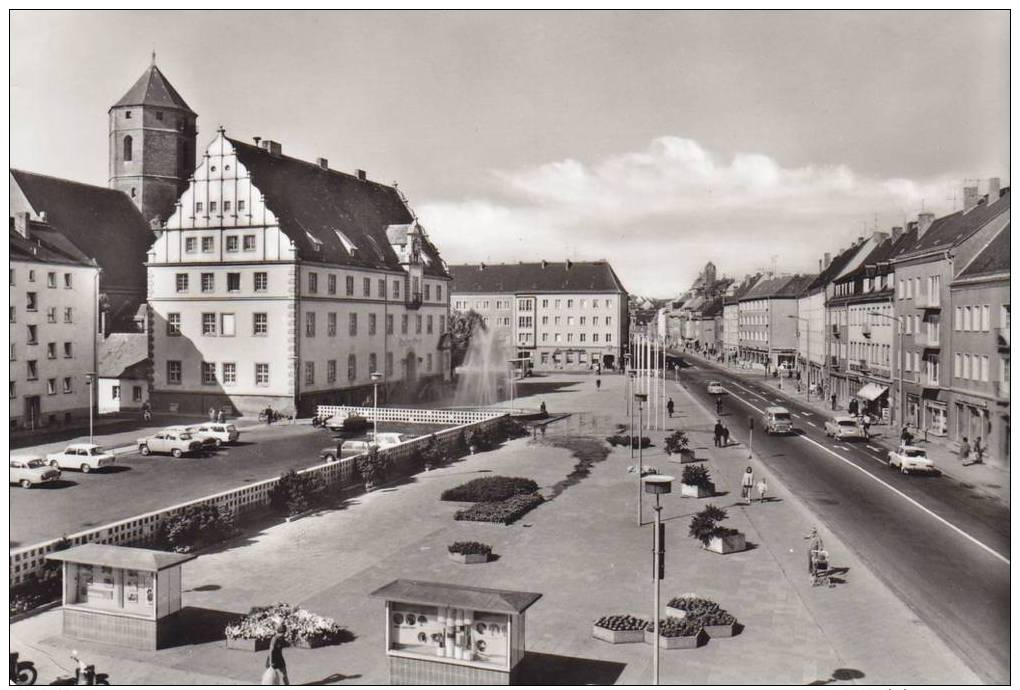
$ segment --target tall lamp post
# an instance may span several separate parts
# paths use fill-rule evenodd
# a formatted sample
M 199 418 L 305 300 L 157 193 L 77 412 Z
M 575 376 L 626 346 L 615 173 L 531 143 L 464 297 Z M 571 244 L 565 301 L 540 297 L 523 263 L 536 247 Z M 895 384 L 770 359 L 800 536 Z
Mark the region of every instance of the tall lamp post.
M 661 521 L 661 514 L 660 495 L 671 493 L 671 487 L 674 477 L 666 475 L 651 475 L 644 478 L 644 491 L 651 494 L 655 495 L 655 514 L 653 538 L 653 579 L 654 583 L 653 610 L 653 629 L 654 633 L 653 650 L 653 685 L 659 685 L 660 602 L 660 586 L 664 573 L 664 526 Z
M 788 318 L 795 319 L 799 322 L 803 322 L 807 324 L 806 329 L 806 351 L 807 349 L 805 360 L 807 377 L 807 400 L 810 400 L 811 387 L 810 366 L 811 362 L 810 357 L 811 353 L 810 346 L 810 321 L 805 317 L 801 317 L 792 315 L 788 315 Z
M 629 388 L 630 392 L 628 394 L 628 413 L 630 417 L 630 435 L 633 439 L 634 431 L 634 410 L 633 397 L 636 384 L 637 371 L 633 369 L 629 371 Z M 631 458 L 633 459 L 635 454 L 634 453 L 633 442 L 631 442 Z
M 379 372 L 371 372 L 370 375 L 373 385 L 373 442 L 378 446 L 378 383 L 382 378 L 382 374 Z
M 94 444 L 93 411 L 95 396 L 95 384 L 96 378 L 95 373 L 91 372 L 86 374 L 86 383 L 89 389 L 89 443 Z
M 643 445 L 641 436 L 643 424 L 643 404 L 649 396 L 645 393 L 636 393 L 634 397 L 638 404 L 639 419 L 637 439 L 638 449 L 638 526 L 642 526 L 643 504 L 642 480 L 643 470 Z M 631 447 L 633 452 L 634 436 L 632 432 L 631 441 Z
M 625 401 L 627 413 L 629 416 L 631 403 L 630 399 L 631 393 L 631 384 L 629 378 L 625 387 Z M 630 368 L 630 353 L 625 353 L 623 357 L 624 361 L 624 374 L 629 376 Z
M 898 399 L 899 397 L 899 422 L 905 425 L 904 388 L 904 343 L 902 327 L 902 323 L 897 317 L 870 310 L 869 315 L 887 319 L 893 321 L 895 324 L 893 332 L 898 342 L 898 359 L 897 364 L 899 384 Z M 890 417 L 890 425 L 895 424 L 895 420 Z

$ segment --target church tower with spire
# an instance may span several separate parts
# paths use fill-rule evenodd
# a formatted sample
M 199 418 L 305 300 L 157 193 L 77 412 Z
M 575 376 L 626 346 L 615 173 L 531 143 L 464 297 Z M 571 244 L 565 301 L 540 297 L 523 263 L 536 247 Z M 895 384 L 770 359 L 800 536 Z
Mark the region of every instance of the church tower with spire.
M 154 53 L 151 65 L 126 94 L 109 109 L 109 186 L 128 195 L 140 210 L 147 222 L 157 218 L 163 223 L 173 214 L 177 200 L 186 188 L 196 163 L 197 114 L 191 109 L 158 68 Z

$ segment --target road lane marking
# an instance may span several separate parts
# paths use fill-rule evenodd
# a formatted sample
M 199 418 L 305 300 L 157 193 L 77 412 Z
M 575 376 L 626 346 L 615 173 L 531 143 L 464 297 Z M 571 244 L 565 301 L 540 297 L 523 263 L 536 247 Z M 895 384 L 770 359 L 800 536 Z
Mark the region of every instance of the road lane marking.
M 812 413 L 806 411 L 801 413 L 805 416 L 813 416 Z
M 814 422 L 808 421 L 807 420 L 807 424 L 813 427 L 818 428 L 816 424 Z
M 901 497 L 930 516 L 1008 565 L 1011 565 L 1010 559 L 985 544 L 920 503 L 916 500 L 902 492 L 878 477 L 871 472 L 807 436 L 803 435 L 796 437 L 811 443 L 834 457 L 867 476 Z M 748 401 L 738 398 L 761 413 L 760 409 Z M 739 388 L 746 389 L 739 384 L 734 384 Z
M 868 443 L 867 448 L 868 448 L 875 452 L 882 452 L 882 449 L 879 448 L 869 444 Z

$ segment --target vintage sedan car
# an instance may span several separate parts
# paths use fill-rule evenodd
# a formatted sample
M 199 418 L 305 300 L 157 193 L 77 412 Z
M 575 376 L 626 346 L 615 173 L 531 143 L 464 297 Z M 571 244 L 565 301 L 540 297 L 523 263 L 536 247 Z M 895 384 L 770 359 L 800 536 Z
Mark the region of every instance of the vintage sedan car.
M 764 420 L 764 427 L 767 434 L 789 434 L 794 432 L 792 416 L 787 408 L 778 406 L 770 406 L 765 409 Z
M 376 441 L 378 446 L 381 448 L 385 448 L 397 445 L 405 441 L 403 434 L 392 432 L 380 432 L 376 435 L 370 435 L 369 442 Z
M 826 421 L 824 426 L 825 434 L 835 440 L 858 439 L 865 439 L 865 433 L 857 418 L 852 416 L 836 416 Z
M 166 427 L 165 431 L 172 431 L 180 433 L 189 433 L 194 438 L 201 442 L 204 448 L 217 448 L 223 443 L 215 434 L 199 430 L 201 425 L 173 425 L 175 426 Z
M 206 435 L 211 436 L 219 440 L 221 444 L 232 444 L 238 441 L 240 433 L 234 424 L 226 423 L 202 423 L 193 428 L 195 436 Z
M 707 393 L 714 395 L 721 395 L 725 393 L 725 390 L 719 381 L 710 381 L 707 385 Z
M 374 444 L 369 440 L 343 440 L 334 445 L 322 449 L 319 454 L 320 459 L 326 462 L 335 462 L 340 459 L 355 456 L 369 452 Z
M 190 454 L 199 453 L 203 448 L 202 442 L 195 438 L 189 432 L 166 429 L 149 437 L 138 439 L 137 443 L 140 453 L 146 456 L 154 453 L 169 454 L 176 458 L 180 458 L 183 454 Z
M 58 480 L 61 475 L 60 470 L 49 466 L 42 457 L 27 457 L 21 458 L 11 457 L 10 462 L 10 484 L 16 484 L 27 489 L 34 486 Z
M 50 466 L 60 469 L 77 469 L 85 473 L 115 464 L 115 456 L 99 445 L 87 443 L 77 443 L 67 446 L 62 452 L 47 454 L 46 459 Z
M 941 473 L 932 460 L 928 457 L 925 449 L 919 447 L 907 445 L 901 445 L 894 451 L 890 451 L 888 455 L 889 459 L 888 463 L 891 468 L 898 469 L 904 474 L 915 472 Z

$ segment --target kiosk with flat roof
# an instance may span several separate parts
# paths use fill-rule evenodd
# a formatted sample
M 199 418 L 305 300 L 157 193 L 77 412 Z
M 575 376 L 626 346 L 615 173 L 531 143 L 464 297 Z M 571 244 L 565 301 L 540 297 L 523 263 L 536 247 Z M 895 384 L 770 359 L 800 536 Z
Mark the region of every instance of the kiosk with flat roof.
M 511 684 L 516 680 L 518 668 L 525 655 L 525 611 L 541 597 L 540 593 L 482 588 L 442 583 L 405 580 L 396 580 L 374 591 L 371 596 L 384 599 L 386 604 L 386 652 L 389 656 L 390 684 Z
M 63 562 L 63 634 L 69 637 L 153 651 L 165 645 L 173 634 L 174 623 L 181 608 L 181 565 L 194 559 L 194 555 L 93 543 L 89 543 L 50 554 L 47 559 Z

